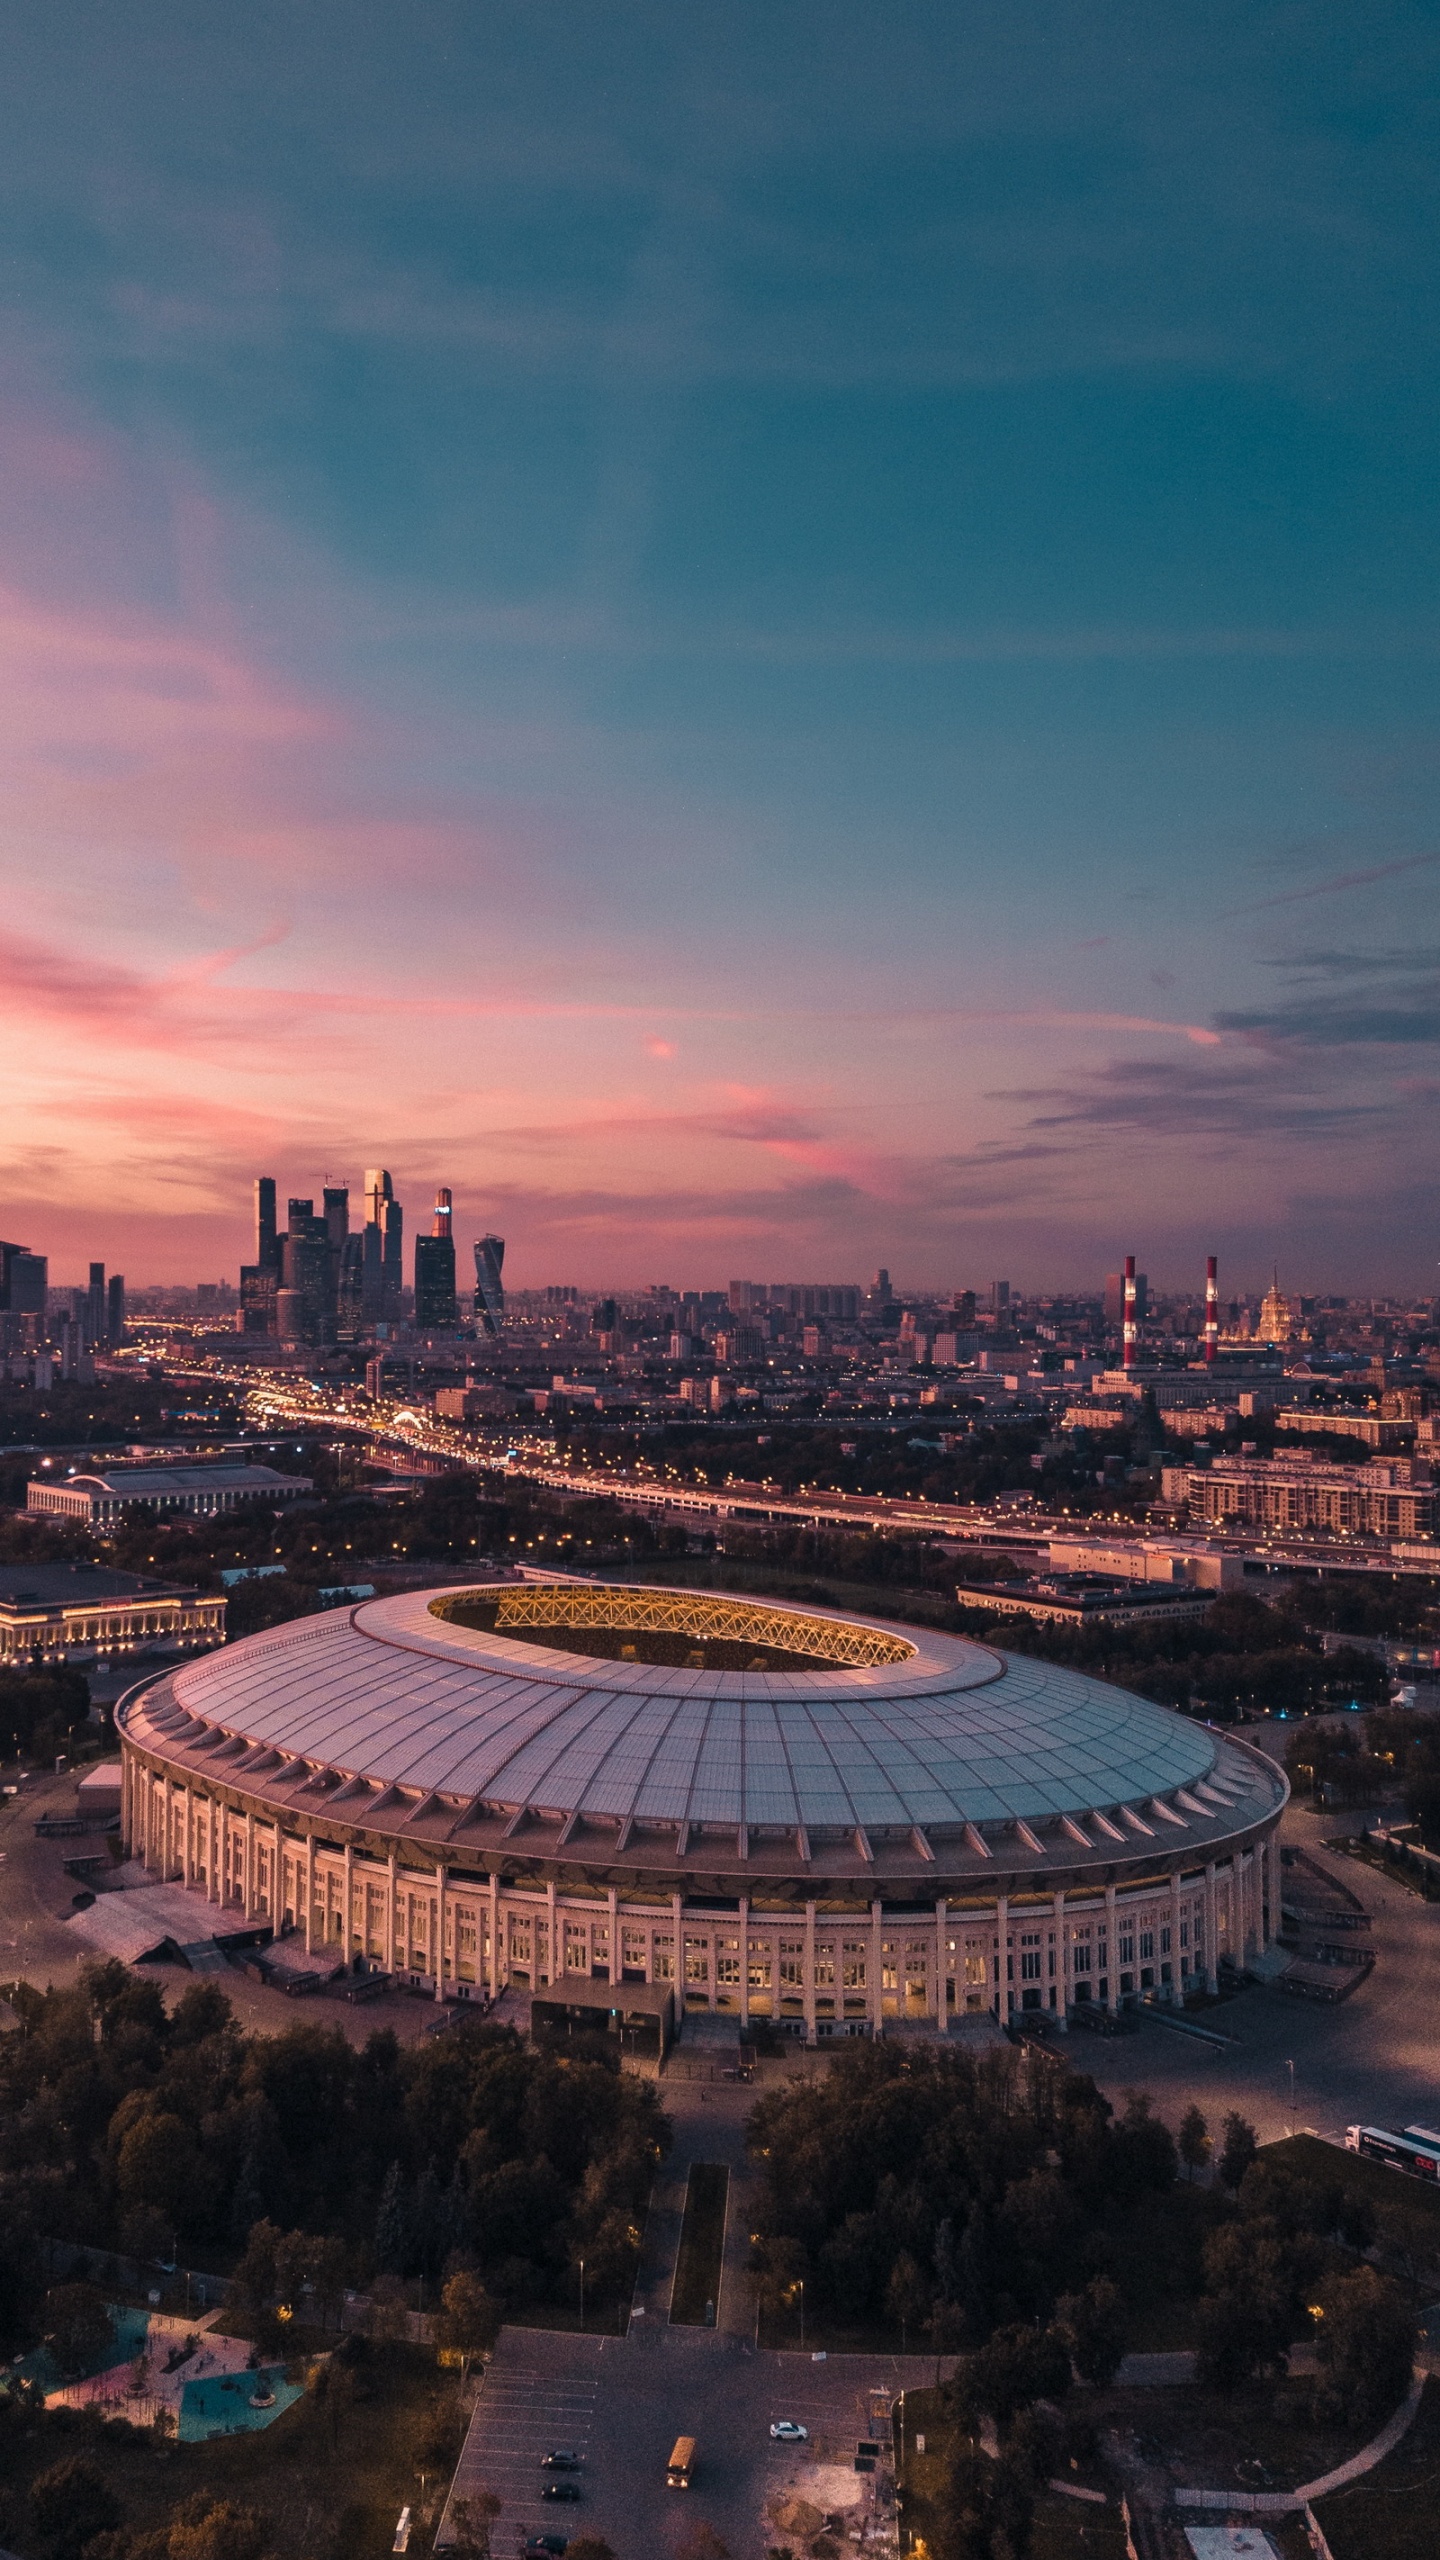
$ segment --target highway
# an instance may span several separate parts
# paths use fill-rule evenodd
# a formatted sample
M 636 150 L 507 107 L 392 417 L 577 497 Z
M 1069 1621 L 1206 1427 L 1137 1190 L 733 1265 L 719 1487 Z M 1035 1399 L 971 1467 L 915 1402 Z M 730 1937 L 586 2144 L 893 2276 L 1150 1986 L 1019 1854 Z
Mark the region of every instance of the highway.
M 477 1470 L 533 1483 L 566 1496 L 599 1498 L 658 1517 L 677 1516 L 713 1523 L 734 1520 L 798 1522 L 815 1527 L 922 1537 L 1012 1553 L 1033 1562 L 1057 1539 L 1137 1546 L 1166 1537 L 1128 1517 L 1048 1511 L 1028 1501 L 1009 1506 L 1004 1495 L 990 1505 L 860 1494 L 813 1486 L 788 1491 L 770 1482 L 729 1477 L 717 1485 L 660 1466 L 567 1466 L 557 1461 L 552 1442 L 519 1432 L 478 1443 L 470 1433 L 398 1398 L 378 1405 L 360 1389 L 338 1390 L 274 1374 L 212 1369 L 171 1374 L 233 1385 L 250 1419 L 262 1430 L 336 1431 L 363 1437 L 381 1464 L 398 1455 L 426 1464 Z M 1356 1539 L 1259 1538 L 1186 1531 L 1185 1543 L 1249 1561 L 1268 1570 L 1325 1570 L 1434 1578 L 1440 1574 L 1440 1545 L 1431 1556 L 1398 1553 L 1383 1544 Z

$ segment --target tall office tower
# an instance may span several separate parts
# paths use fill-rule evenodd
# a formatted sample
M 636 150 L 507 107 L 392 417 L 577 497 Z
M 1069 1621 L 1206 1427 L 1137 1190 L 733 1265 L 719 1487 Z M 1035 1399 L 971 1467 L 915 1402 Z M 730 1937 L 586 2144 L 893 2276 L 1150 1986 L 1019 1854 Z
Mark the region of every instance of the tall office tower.
M 337 1329 L 342 1339 L 355 1340 L 365 1328 L 365 1271 L 366 1229 L 358 1232 L 347 1234 L 341 1248 L 337 1292 Z
M 1008 1312 L 1010 1301 L 1010 1283 L 1006 1280 L 993 1280 L 990 1289 L 990 1307 L 992 1314 L 999 1316 Z
M 474 1319 L 478 1329 L 493 1338 L 500 1337 L 504 1321 L 504 1292 L 502 1278 L 505 1242 L 493 1234 L 478 1238 L 474 1246 L 476 1281 L 474 1300 Z
M 125 1285 L 124 1275 L 112 1274 L 108 1282 L 106 1328 L 108 1343 L 114 1348 L 123 1341 L 126 1321 Z
M 1204 1359 L 1207 1366 L 1213 1364 L 1217 1355 L 1219 1335 L 1219 1311 L 1217 1257 L 1212 1255 L 1207 1258 L 1205 1287 L 1203 1345 Z
M 247 1334 L 273 1334 L 276 1329 L 277 1274 L 276 1269 L 257 1263 L 240 1268 L 240 1330 Z
M 422 1330 L 453 1330 L 460 1322 L 456 1284 L 456 1261 L 452 1230 L 452 1195 L 448 1187 L 437 1190 L 431 1235 L 415 1238 L 415 1324 Z
M 90 1262 L 84 1318 L 86 1338 L 91 1348 L 103 1347 L 106 1337 L 106 1310 L 105 1267 L 103 1262 Z
M 374 1167 L 365 1173 L 366 1225 L 376 1230 L 379 1266 L 378 1283 L 379 1302 L 371 1312 L 376 1319 L 394 1323 L 400 1316 L 403 1286 L 403 1210 L 395 1198 L 389 1171 Z
M 326 1185 L 323 1190 L 323 1217 L 330 1254 L 327 1310 L 328 1338 L 333 1339 L 338 1326 L 339 1301 L 345 1249 L 349 1235 L 349 1198 L 348 1185 Z
M 277 1324 L 282 1340 L 321 1346 L 333 1337 L 332 1255 L 325 1219 L 315 1216 L 313 1199 L 292 1198 L 289 1202 L 287 1232 L 281 1240 L 282 1284 L 277 1293 Z
M 1137 1298 L 1135 1257 L 1131 1255 L 1125 1258 L 1123 1276 L 1122 1365 L 1125 1371 L 1132 1371 L 1136 1364 L 1138 1337 Z
M 15 1336 L 23 1347 L 40 1348 L 48 1337 L 48 1262 L 45 1256 L 17 1250 L 11 1257 L 9 1269 L 9 1312 Z
M 277 1213 L 276 1181 L 271 1177 L 258 1177 L 254 1184 L 255 1202 L 256 1238 L 255 1267 L 264 1272 L 278 1272 L 280 1259 Z
M 976 1312 L 976 1293 L 971 1289 L 956 1291 L 953 1298 L 953 1310 L 958 1323 L 966 1328 L 974 1325 Z

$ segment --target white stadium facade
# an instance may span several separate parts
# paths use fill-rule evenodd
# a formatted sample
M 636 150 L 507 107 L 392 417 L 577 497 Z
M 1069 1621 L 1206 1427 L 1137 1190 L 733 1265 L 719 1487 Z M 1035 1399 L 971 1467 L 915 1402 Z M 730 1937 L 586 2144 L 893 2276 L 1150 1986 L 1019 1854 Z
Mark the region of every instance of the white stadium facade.
M 669 1986 L 679 2011 L 720 2010 L 813 2040 L 905 2022 L 942 2027 L 970 2012 L 1015 2015 L 1177 2000 L 1265 1949 L 1280 1917 L 1277 1826 L 1288 1788 L 1265 1755 L 1110 1684 L 947 1635 L 703 1592 L 588 1583 L 500 1583 L 377 1599 L 281 1626 L 150 1680 L 120 1705 L 126 1845 L 153 1872 L 315 1956 L 378 1969 L 438 1999 L 482 1999 L 511 1986 L 594 2001 L 591 1984 Z

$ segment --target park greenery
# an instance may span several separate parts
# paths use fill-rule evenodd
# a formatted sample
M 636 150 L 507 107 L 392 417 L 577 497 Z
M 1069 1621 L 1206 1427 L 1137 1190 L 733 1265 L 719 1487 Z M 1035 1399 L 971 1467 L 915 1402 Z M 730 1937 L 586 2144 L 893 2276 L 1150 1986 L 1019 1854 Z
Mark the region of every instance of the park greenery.
M 1314 2340 L 1319 2372 L 1303 2386 L 1310 2423 L 1372 2431 L 1405 2393 L 1411 2368 L 1417 2294 L 1433 2269 L 1405 2216 L 1386 2217 L 1343 2157 L 1318 2169 L 1308 2149 L 1259 2151 L 1252 2128 L 1234 2113 L 1215 2134 L 1192 2105 L 1175 2136 L 1138 2094 L 1117 2113 L 1088 2077 L 1053 2058 L 1014 2048 L 982 2055 L 878 2044 L 840 2054 L 825 2077 L 766 2093 L 752 2113 L 748 2138 L 763 2175 L 753 2259 L 771 2343 L 794 2343 L 803 2301 L 810 2333 L 861 2346 L 887 2340 L 955 2356 L 945 2394 L 958 2445 L 935 2560 L 1025 2560 L 1037 2490 L 1073 2448 L 1077 2383 L 1106 2389 L 1132 2344 L 1193 2345 L 1201 2387 L 1254 2402 L 1282 2385 L 1293 2346 Z M 998 2430 L 998 2462 L 978 2450 L 986 2423 Z
M 571 2302 L 580 2254 L 597 2315 L 630 2289 L 645 2198 L 670 2134 L 652 2086 L 599 2057 L 538 2054 L 504 2027 L 464 2023 L 409 2048 L 381 2029 L 357 2052 L 339 2029 L 300 2022 L 277 2035 L 242 2034 L 218 1985 L 192 1981 L 168 2014 L 159 1988 L 112 1962 L 95 1962 L 72 1990 L 10 1989 L 21 2027 L 0 2043 L 0 2337 L 22 2344 L 39 2306 L 42 2237 L 235 2272 L 240 2295 L 256 2315 L 305 2287 L 326 2314 L 350 2283 L 474 2277 L 499 2316 Z

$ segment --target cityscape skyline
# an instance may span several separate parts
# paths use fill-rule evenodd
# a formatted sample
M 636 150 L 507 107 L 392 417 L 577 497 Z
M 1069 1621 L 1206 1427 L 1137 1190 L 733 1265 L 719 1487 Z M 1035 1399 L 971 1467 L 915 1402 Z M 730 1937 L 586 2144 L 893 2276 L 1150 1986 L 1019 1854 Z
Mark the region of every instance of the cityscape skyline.
M 300 1192 L 366 1137 L 412 1202 L 449 1183 L 459 1213 L 509 1235 L 515 1283 L 686 1281 L 740 1267 L 900 1267 L 938 1286 L 960 1265 L 1065 1286 L 1142 1230 L 1152 1270 L 1289 1268 L 1315 1289 L 1418 1289 L 1437 1267 L 1433 598 L 1438 533 L 1429 123 L 1440 36 L 1394 0 L 1368 15 L 1364 55 L 1313 6 L 1257 19 L 1041 8 L 1022 41 L 1001 15 L 801 7 L 777 27 L 730 0 L 703 19 L 575 8 L 561 48 L 539 18 L 434 7 L 417 30 L 345 0 L 316 29 L 277 15 L 263 71 L 226 11 L 67 12 L 62 82 L 52 20 L 16 24 L 0 108 L 0 188 L 13 239 L 0 323 L 0 976 L 11 1034 L 0 1120 L 0 1199 L 68 1270 L 102 1247 L 138 1281 L 236 1268 L 253 1163 Z

